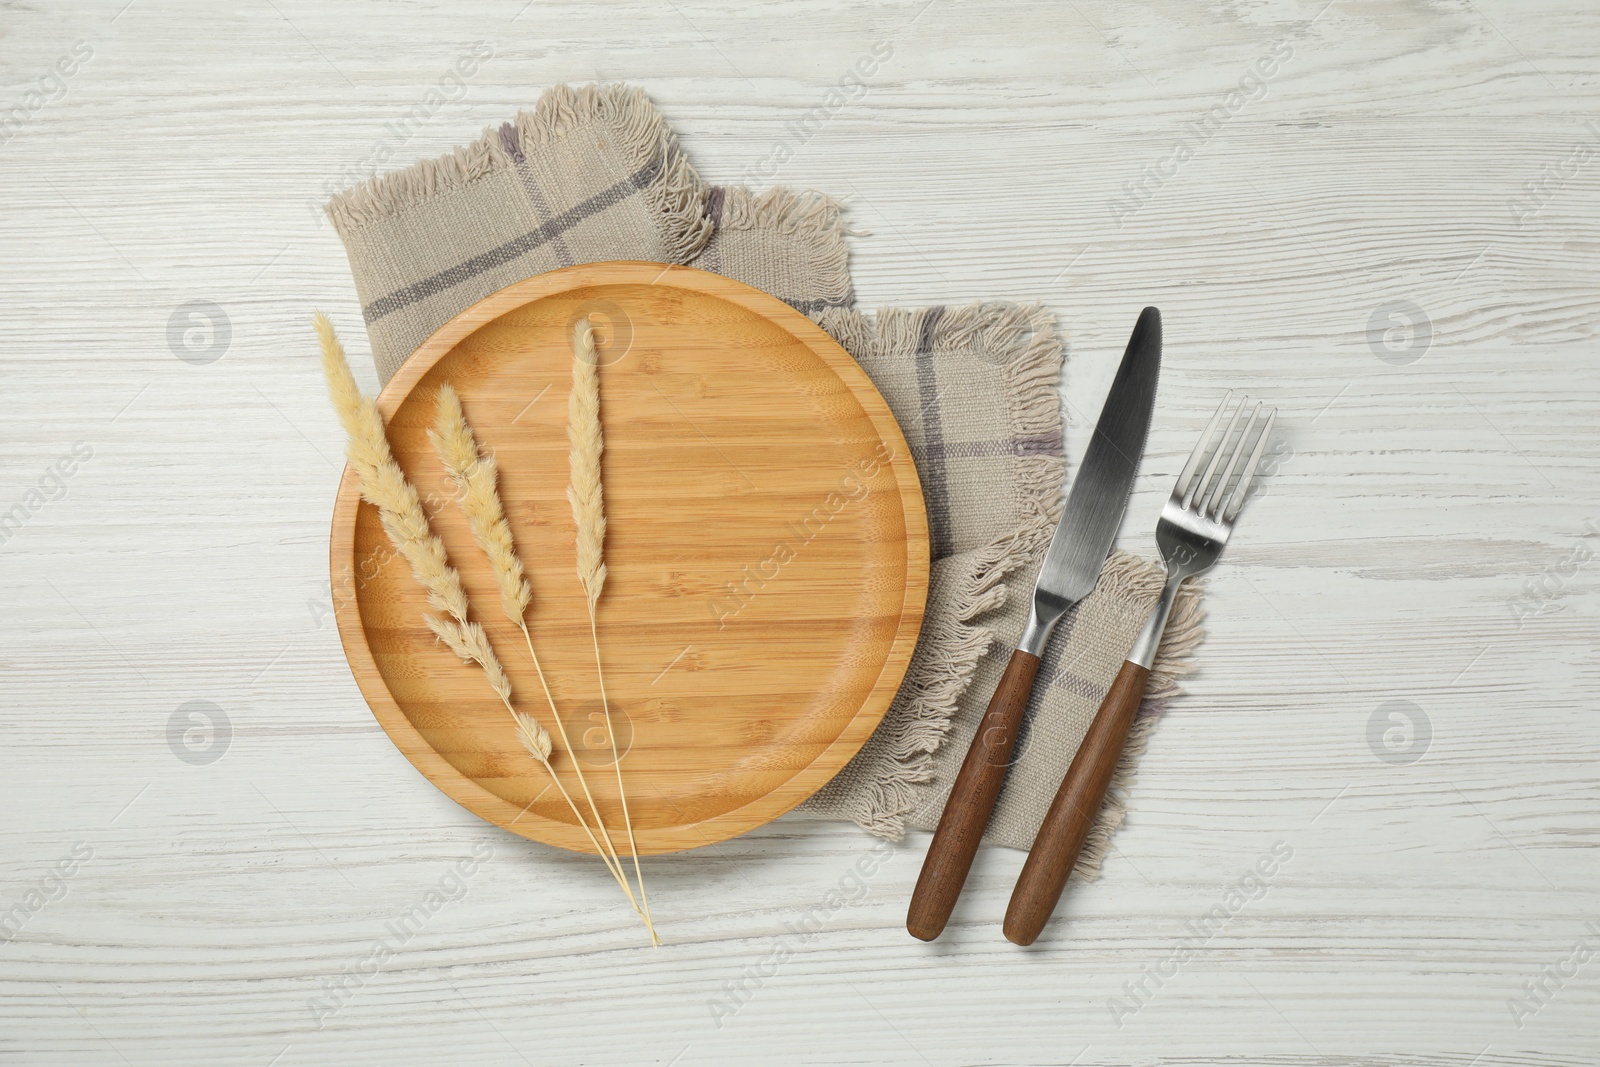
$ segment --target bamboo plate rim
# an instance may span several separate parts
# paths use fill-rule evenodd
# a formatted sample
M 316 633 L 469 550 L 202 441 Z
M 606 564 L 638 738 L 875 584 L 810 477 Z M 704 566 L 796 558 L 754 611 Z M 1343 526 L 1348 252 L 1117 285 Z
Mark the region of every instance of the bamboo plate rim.
M 886 465 L 895 476 L 905 523 L 906 587 L 896 630 L 878 675 L 859 710 L 825 749 L 776 789 L 735 808 L 702 820 L 654 829 L 639 838 L 641 855 L 676 852 L 720 842 L 771 822 L 817 792 L 843 768 L 872 735 L 899 689 L 920 633 L 928 593 L 930 550 L 926 513 L 919 477 L 900 426 L 871 378 L 837 342 L 806 316 L 772 295 L 727 277 L 690 267 L 640 261 L 609 261 L 568 267 L 530 277 L 487 296 L 455 316 L 418 347 L 381 391 L 376 401 L 386 423 L 434 366 L 479 328 L 527 304 L 574 289 L 606 285 L 662 285 L 694 291 L 731 302 L 783 328 L 839 376 L 892 454 Z M 329 556 L 337 625 L 347 661 L 372 713 L 396 747 L 436 787 L 467 810 L 517 835 L 577 852 L 595 852 L 579 827 L 542 818 L 524 819 L 525 811 L 468 777 L 428 743 L 391 694 L 370 648 L 356 592 L 340 595 L 344 586 L 353 586 L 356 516 L 362 503 L 354 474 L 347 465 L 341 477 L 332 518 Z

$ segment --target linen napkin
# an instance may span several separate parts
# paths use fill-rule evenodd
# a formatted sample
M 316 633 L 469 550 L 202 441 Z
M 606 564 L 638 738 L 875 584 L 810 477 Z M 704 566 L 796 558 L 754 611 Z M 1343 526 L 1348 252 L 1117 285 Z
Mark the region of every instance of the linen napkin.
M 933 558 L 928 610 L 907 676 L 882 724 L 846 769 L 796 811 L 799 816 L 848 820 L 887 839 L 936 825 L 948 790 L 1026 617 L 1032 583 L 1061 506 L 1065 468 L 1058 386 L 1065 350 L 1051 315 L 1042 308 L 995 302 L 865 314 L 855 309 L 841 204 L 819 193 L 709 186 L 696 173 L 671 130 L 641 90 L 617 84 L 547 90 L 536 106 L 444 157 L 376 177 L 335 197 L 326 209 L 347 249 L 380 380 L 386 381 L 416 346 L 457 313 L 494 291 L 544 271 L 584 262 L 629 259 L 685 264 L 723 274 L 769 292 L 813 318 L 863 366 L 889 403 L 913 451 L 928 509 Z M 1094 713 L 1162 585 L 1160 565 L 1119 551 L 1110 558 L 1095 590 L 1061 624 L 1046 656 L 1010 774 L 985 839 L 992 843 L 1027 849 Z M 1076 870 L 1092 878 L 1125 811 L 1123 794 L 1146 737 L 1201 631 L 1197 594 L 1181 596 L 1111 794 Z

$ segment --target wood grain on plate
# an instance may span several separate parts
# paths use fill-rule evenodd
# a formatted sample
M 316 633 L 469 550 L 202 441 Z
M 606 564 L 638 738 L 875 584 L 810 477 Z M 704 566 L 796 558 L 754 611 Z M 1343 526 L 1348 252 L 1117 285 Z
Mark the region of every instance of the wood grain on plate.
M 766 294 L 709 272 L 644 263 L 582 265 L 536 277 L 483 299 L 419 348 L 379 397 L 395 456 L 416 487 L 514 684 L 517 706 L 536 715 L 558 738 L 557 768 L 574 796 L 581 796 L 572 763 L 580 759 L 607 826 L 622 825 L 566 496 L 572 323 L 588 315 L 600 344 L 608 578 L 598 615 L 599 637 L 631 814 L 641 853 L 669 852 L 716 842 L 768 822 L 816 791 L 844 766 L 878 724 L 902 679 L 920 627 L 928 579 L 928 542 L 919 482 L 899 428 L 869 378 L 833 340 L 798 312 Z M 510 718 L 477 669 L 460 664 L 424 627 L 425 597 L 346 471 L 333 520 L 331 564 L 340 634 L 358 684 L 395 745 L 440 789 L 478 815 L 526 837 L 582 852 L 594 850 L 564 801 L 516 741 Z M 481 444 L 499 458 L 501 495 L 535 594 L 527 622 L 575 752 L 563 752 L 522 636 L 502 612 L 486 559 L 472 538 L 427 438 L 440 383 L 456 387 Z

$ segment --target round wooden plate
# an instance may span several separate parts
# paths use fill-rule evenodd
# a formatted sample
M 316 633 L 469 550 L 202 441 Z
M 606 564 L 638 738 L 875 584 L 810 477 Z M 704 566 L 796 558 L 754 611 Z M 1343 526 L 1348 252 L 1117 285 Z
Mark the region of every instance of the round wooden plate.
M 772 296 L 710 272 L 619 261 L 574 267 L 535 277 L 489 296 L 450 322 L 414 353 L 378 398 L 395 455 L 417 490 L 514 685 L 515 703 L 556 732 L 523 638 L 501 611 L 494 584 L 426 437 L 440 383 L 455 386 L 480 442 L 499 459 L 501 495 L 534 591 L 527 622 L 575 752 L 556 751 L 555 768 L 582 806 L 572 763 L 579 760 L 609 829 L 623 825 L 583 596 L 575 571 L 573 519 L 566 498 L 571 324 L 588 315 L 600 342 L 608 578 L 598 610 L 598 631 L 632 819 L 641 854 L 672 852 L 716 842 L 765 824 L 813 794 L 844 766 L 875 729 L 902 680 L 921 626 L 930 551 L 919 481 L 901 432 L 873 383 L 844 350 L 808 319 Z M 392 741 L 434 785 L 473 813 L 523 836 L 575 851 L 594 851 L 545 773 L 517 744 L 510 719 L 477 669 L 459 663 L 424 627 L 425 597 L 346 470 L 331 526 L 331 564 L 340 634 L 357 683 Z

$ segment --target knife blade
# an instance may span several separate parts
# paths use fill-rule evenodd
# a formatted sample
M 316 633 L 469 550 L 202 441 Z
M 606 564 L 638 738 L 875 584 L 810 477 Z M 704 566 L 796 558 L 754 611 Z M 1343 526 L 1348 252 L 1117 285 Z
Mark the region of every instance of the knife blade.
M 931 941 L 942 932 L 960 894 L 1001 787 L 1044 650 L 1056 625 L 1069 609 L 1093 589 L 1119 529 L 1144 448 L 1159 377 L 1162 331 L 1159 310 L 1147 306 L 1138 318 L 1036 580 L 1028 622 L 977 731 L 948 798 L 923 865 L 908 913 L 907 930 L 917 938 Z
M 1036 582 L 1030 621 L 1018 648 L 1040 656 L 1054 627 L 1068 609 L 1092 590 L 1119 529 L 1145 446 L 1158 381 L 1162 338 L 1160 314 L 1155 307 L 1146 307 L 1138 318 L 1047 552 Z

